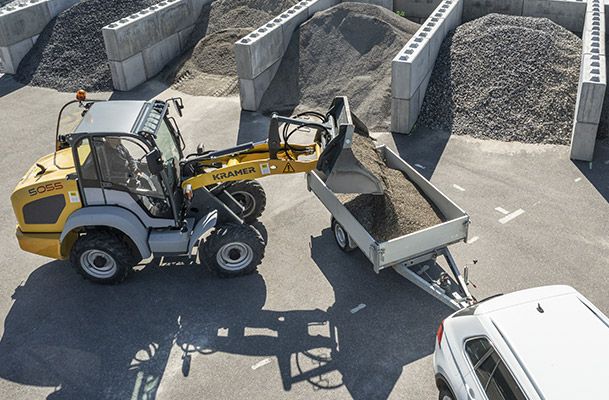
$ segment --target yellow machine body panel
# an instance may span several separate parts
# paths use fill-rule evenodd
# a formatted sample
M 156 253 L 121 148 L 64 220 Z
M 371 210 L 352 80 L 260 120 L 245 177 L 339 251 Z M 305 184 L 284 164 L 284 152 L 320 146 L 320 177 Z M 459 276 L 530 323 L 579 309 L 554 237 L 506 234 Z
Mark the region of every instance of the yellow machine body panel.
M 305 173 L 315 169 L 321 152 L 319 144 L 305 145 L 290 145 L 289 149 L 284 148 L 279 154 L 278 159 L 271 159 L 268 144 L 264 143 L 255 146 L 247 152 L 215 158 L 200 163 L 201 167 L 210 167 L 208 171 L 197 175 L 184 181 L 182 187 L 189 185 L 194 189 L 231 181 L 246 180 L 253 180 L 273 175 L 296 173 Z M 211 167 L 215 164 L 222 164 L 221 168 Z
M 71 149 L 58 150 L 57 155 L 51 154 L 41 158 L 28 171 L 20 181 L 11 196 L 12 205 L 18 223 L 17 230 L 17 236 L 20 245 L 23 250 L 37 254 L 54 258 L 63 258 L 59 238 L 68 217 L 76 210 L 82 207 L 79 191 L 75 180 L 67 178 L 69 174 L 75 174 L 75 169 Z M 82 154 L 85 158 L 89 154 Z

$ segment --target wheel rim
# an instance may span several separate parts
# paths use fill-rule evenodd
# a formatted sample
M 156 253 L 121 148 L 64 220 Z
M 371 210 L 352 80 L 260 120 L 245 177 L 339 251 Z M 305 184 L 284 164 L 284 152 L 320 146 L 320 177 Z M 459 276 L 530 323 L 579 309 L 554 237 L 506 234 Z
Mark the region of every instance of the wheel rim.
M 248 217 L 253 214 L 255 207 L 256 201 L 254 197 L 251 193 L 243 191 L 235 191 L 230 194 L 244 207 L 243 217 Z
M 113 257 L 104 251 L 92 249 L 83 252 L 80 258 L 80 263 L 82 267 L 87 273 L 96 278 L 108 278 L 113 276 L 117 270 L 117 264 Z
M 239 242 L 232 242 L 221 247 L 216 256 L 217 263 L 224 269 L 230 271 L 238 271 L 244 269 L 252 262 L 254 255 L 252 248 L 247 244 Z
M 452 398 L 448 395 L 444 395 L 443 398 L 443 400 L 452 400 Z
M 337 242 L 341 248 L 346 248 L 348 243 L 348 237 L 342 226 L 337 223 L 336 222 L 335 229 L 335 237 Z

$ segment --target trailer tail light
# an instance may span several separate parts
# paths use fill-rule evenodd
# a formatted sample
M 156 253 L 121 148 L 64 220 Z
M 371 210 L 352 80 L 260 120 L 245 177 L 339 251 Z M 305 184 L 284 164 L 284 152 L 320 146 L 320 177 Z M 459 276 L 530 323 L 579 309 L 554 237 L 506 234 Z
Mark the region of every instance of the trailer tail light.
M 444 321 L 442 321 L 438 328 L 436 336 L 437 338 L 438 347 L 441 347 L 441 343 L 444 335 L 444 327 L 443 325 Z

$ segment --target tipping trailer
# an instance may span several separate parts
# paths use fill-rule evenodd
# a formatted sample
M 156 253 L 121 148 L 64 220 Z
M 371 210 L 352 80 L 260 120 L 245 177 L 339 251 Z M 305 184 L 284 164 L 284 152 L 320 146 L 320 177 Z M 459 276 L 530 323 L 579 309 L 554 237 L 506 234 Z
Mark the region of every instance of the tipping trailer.
M 371 262 L 376 273 L 391 267 L 398 273 L 454 309 L 461 309 L 474 303 L 475 299 L 468 290 L 467 267 L 463 277 L 448 248 L 452 244 L 467 240 L 470 219 L 468 214 L 392 150 L 383 145 L 377 148 L 388 167 L 402 171 L 408 178 L 412 180 L 445 217 L 445 222 L 413 233 L 382 242 L 373 238 L 341 202 L 327 184 L 327 179 L 323 172 L 313 170 L 307 174 L 307 186 L 318 198 L 330 212 L 332 216 L 332 228 L 336 241 L 340 248 L 346 251 L 359 248 Z M 350 126 L 344 146 L 351 146 L 354 129 L 358 129 L 359 122 L 354 115 L 353 120 L 345 123 Z M 436 261 L 439 256 L 445 259 L 447 265 L 452 273 L 452 278 Z

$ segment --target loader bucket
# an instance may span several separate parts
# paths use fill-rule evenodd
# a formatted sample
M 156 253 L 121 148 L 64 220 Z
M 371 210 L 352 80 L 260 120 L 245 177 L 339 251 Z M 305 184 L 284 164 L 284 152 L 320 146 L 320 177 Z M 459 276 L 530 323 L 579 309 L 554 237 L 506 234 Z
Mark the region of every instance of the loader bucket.
M 355 156 L 351 148 L 354 134 L 361 134 L 368 137 L 368 128 L 351 112 L 347 97 L 336 97 L 333 102 L 328 115 L 334 127 L 331 140 L 326 143 L 317 165 L 317 170 L 324 174 L 326 187 L 336 193 L 376 194 L 381 196 L 384 192 L 384 186 L 380 179 L 367 169 Z

